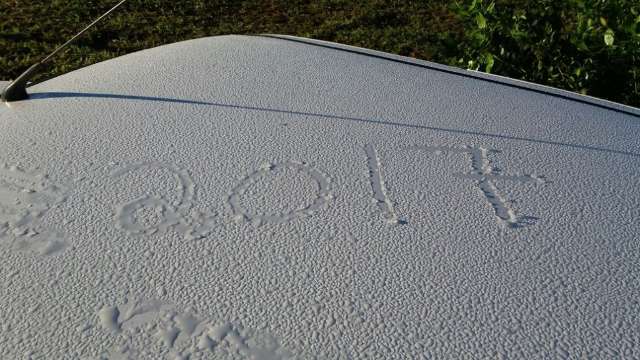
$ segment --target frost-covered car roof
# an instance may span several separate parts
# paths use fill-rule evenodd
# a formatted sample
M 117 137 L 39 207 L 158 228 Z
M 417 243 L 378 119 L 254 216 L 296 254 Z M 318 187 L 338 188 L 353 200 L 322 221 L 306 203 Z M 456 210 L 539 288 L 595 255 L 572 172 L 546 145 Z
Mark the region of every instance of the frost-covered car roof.
M 296 358 L 461 358 L 640 357 L 640 268 L 640 179 L 640 110 L 522 82 L 346 46 L 291 37 L 225 36 L 187 41 L 138 52 L 84 68 L 29 87 L 30 99 L 0 106 L 0 340 L 0 357 L 87 358 Z

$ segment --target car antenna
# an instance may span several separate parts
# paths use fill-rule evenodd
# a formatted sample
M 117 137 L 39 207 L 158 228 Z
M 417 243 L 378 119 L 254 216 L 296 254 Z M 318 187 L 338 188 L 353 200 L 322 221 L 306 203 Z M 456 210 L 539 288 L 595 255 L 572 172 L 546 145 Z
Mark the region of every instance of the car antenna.
M 121 0 L 121 1 L 82 30 L 66 42 L 57 48 L 51 53 L 41 60 L 30 67 L 9 84 L 2 92 L 1 97 L 2 101 L 7 102 L 22 100 L 26 99 L 29 97 L 26 91 L 26 87 L 29 81 L 45 63 L 49 60 L 56 54 L 74 41 L 88 30 L 123 4 L 127 0 Z

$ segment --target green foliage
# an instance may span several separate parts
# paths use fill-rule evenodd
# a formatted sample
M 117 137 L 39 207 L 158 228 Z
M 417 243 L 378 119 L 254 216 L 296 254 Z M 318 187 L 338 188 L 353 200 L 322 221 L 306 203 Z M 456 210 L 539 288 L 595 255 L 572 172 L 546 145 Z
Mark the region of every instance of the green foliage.
M 52 63 L 48 70 L 33 80 L 40 81 L 80 67 L 135 51 L 187 39 L 224 34 L 282 33 L 315 38 L 369 48 L 503 75 L 589 94 L 640 107 L 640 3 L 636 0 L 459 0 L 458 4 L 445 0 L 320 0 L 316 1 L 290 0 L 194 0 L 183 2 L 163 0 L 130 0 L 124 7 L 81 39 Z M 1 0 L 0 5 L 0 80 L 11 79 L 74 34 L 92 20 L 114 4 L 116 0 Z
M 474 70 L 481 70 L 570 90 L 640 107 L 640 2 L 633 0 L 471 0 L 456 3 L 452 8 L 465 25 L 464 40 L 459 43 L 458 63 Z

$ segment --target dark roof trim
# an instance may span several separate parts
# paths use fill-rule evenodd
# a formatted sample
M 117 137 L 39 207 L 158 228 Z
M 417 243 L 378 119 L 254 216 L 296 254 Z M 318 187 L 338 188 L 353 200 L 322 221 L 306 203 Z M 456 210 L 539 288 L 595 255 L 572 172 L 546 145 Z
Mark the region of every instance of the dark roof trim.
M 452 67 L 377 51 L 345 45 L 330 42 L 291 36 L 267 34 L 255 35 L 257 36 L 278 39 L 327 48 L 390 61 L 394 62 L 428 69 L 488 82 L 548 95 L 597 107 L 637 117 L 640 117 L 640 109 L 592 97 L 582 95 L 568 91 L 495 75 L 459 69 Z

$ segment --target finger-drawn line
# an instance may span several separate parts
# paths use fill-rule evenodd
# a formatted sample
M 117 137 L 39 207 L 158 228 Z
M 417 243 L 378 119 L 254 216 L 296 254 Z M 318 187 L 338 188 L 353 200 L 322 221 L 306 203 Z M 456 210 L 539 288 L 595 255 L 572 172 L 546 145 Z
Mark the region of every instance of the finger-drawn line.
M 163 232 L 176 225 L 180 222 L 180 215 L 164 199 L 157 197 L 153 197 L 145 196 L 128 203 L 122 206 L 117 212 L 118 223 L 122 229 L 133 234 L 150 234 L 159 231 Z M 153 213 L 153 215 L 139 216 L 139 213 L 143 211 L 147 213 Z M 153 217 L 159 221 L 154 222 L 148 220 L 153 220 Z M 146 219 L 138 219 L 143 217 Z
M 402 223 L 396 213 L 393 204 L 389 198 L 384 182 L 383 166 L 376 150 L 373 145 L 367 144 L 365 147 L 365 151 L 367 156 L 371 187 L 372 187 L 373 195 L 377 205 L 386 221 L 391 224 L 395 224 Z
M 289 162 L 278 163 L 262 168 L 252 173 L 246 177 L 232 190 L 228 199 L 232 211 L 235 219 L 243 219 L 260 223 L 283 223 L 304 215 L 311 215 L 313 212 L 326 206 L 331 197 L 330 184 L 330 180 L 325 174 L 303 162 L 287 161 Z M 266 212 L 260 213 L 253 213 L 243 208 L 240 199 L 245 190 L 259 179 L 272 173 L 281 171 L 287 168 L 293 169 L 300 173 L 304 173 L 311 177 L 316 184 L 317 188 L 316 198 L 309 204 L 302 205 L 296 209 L 291 210 L 283 213 L 271 214 Z
M 153 162 L 142 162 L 129 165 L 112 172 L 110 176 L 118 178 L 134 171 L 149 169 L 162 169 L 171 173 L 179 185 L 179 192 L 178 200 L 172 203 L 163 196 L 157 196 L 145 195 L 139 198 L 116 207 L 116 221 L 122 229 L 134 235 L 151 234 L 158 232 L 164 232 L 171 228 L 175 228 L 179 231 L 184 232 L 187 238 L 202 238 L 214 227 L 212 221 L 206 214 L 199 218 L 194 218 L 191 213 L 195 196 L 195 185 L 188 172 L 168 164 Z
M 266 345 L 256 341 L 261 334 L 235 323 L 222 321 L 195 314 L 159 300 L 151 300 L 145 301 L 133 300 L 124 304 L 103 306 L 97 313 L 97 319 L 100 327 L 110 333 L 125 339 L 127 352 L 131 353 L 134 349 L 128 346 L 135 344 L 133 337 L 137 335 L 153 337 L 160 341 L 164 348 L 187 357 L 197 354 L 207 356 L 218 355 L 234 351 L 243 357 L 252 358 L 288 359 L 292 355 L 280 345 L 278 340 L 269 334 L 267 335 L 271 341 Z
M 169 171 L 180 185 L 181 192 L 179 198 L 181 204 L 190 205 L 195 196 L 195 185 L 193 181 L 186 170 L 181 169 L 172 165 L 156 162 L 141 162 L 128 165 L 120 169 L 115 170 L 111 174 L 112 177 L 119 177 L 125 174 L 138 170 L 148 168 L 163 169 Z
M 49 210 L 66 200 L 66 190 L 50 181 L 46 175 L 29 173 L 15 166 L 9 167 L 4 165 L 0 167 L 0 239 L 2 243 L 7 244 L 14 250 L 35 252 L 41 255 L 48 255 L 59 252 L 66 247 L 64 235 L 58 231 L 42 228 L 41 219 Z
M 438 154 L 444 152 L 471 155 L 471 172 L 462 174 L 458 173 L 453 175 L 462 178 L 474 180 L 488 203 L 491 205 L 497 218 L 505 224 L 510 227 L 516 228 L 531 225 L 535 222 L 536 218 L 529 216 L 518 216 L 511 207 L 508 200 L 502 195 L 498 187 L 496 186 L 495 181 L 499 180 L 522 183 L 533 183 L 538 185 L 546 183 L 544 178 L 532 175 L 503 175 L 499 173 L 491 166 L 489 158 L 489 153 L 498 151 L 479 147 L 464 147 L 460 148 L 437 146 L 415 146 L 408 149 L 421 150 Z

